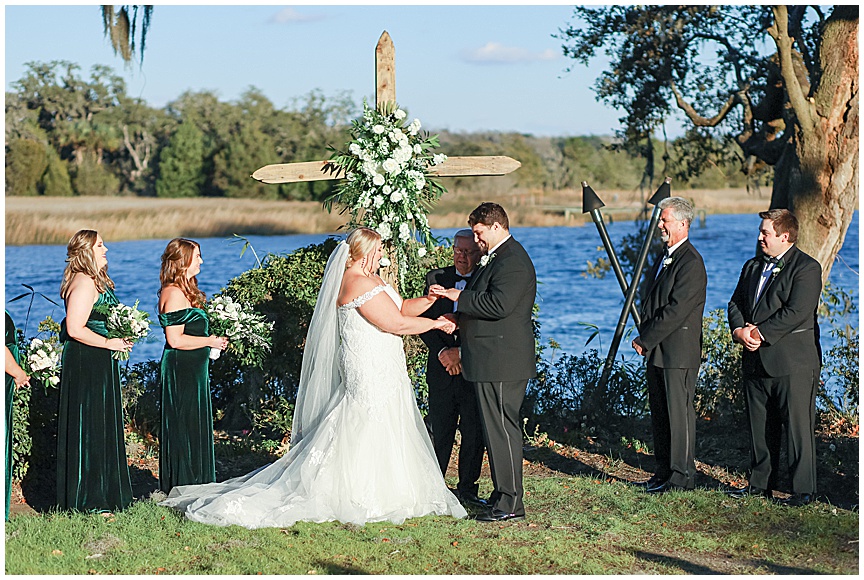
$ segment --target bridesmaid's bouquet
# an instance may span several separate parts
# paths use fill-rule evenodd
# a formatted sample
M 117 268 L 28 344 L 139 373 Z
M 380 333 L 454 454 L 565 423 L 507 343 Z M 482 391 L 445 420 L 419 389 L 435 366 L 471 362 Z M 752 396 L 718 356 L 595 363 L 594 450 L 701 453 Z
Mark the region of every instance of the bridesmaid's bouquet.
M 29 376 L 38 380 L 45 387 L 58 387 L 60 380 L 62 346 L 55 336 L 46 340 L 34 337 L 25 348 L 22 359 L 22 367 Z
M 218 336 L 226 336 L 229 340 L 228 348 L 237 358 L 240 366 L 260 366 L 265 354 L 270 351 L 272 341 L 271 336 L 273 323 L 267 323 L 265 317 L 257 313 L 247 304 L 236 302 L 229 295 L 221 295 L 214 298 L 206 303 L 205 308 L 209 321 L 210 334 Z M 211 348 L 210 358 L 216 360 L 222 352 L 218 349 Z
M 121 303 L 111 306 L 103 305 L 99 307 L 94 307 L 95 311 L 106 315 L 107 321 L 108 338 L 122 338 L 135 343 L 147 336 L 150 329 L 150 322 L 149 313 L 138 309 L 139 300 L 131 307 Z M 129 360 L 129 353 L 124 351 L 112 351 L 112 357 L 117 360 Z

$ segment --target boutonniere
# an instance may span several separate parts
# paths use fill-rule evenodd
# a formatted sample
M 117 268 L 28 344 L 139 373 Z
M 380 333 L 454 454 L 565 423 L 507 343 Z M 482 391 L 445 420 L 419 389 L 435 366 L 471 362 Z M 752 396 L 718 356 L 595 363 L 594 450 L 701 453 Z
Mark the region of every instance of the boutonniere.
M 480 262 L 479 263 L 481 267 L 483 267 L 487 266 L 496 255 L 495 253 L 484 255 L 480 258 Z
M 773 269 L 771 274 L 772 278 L 777 276 L 781 270 L 782 270 L 785 265 L 785 261 L 781 258 L 775 265 Z
M 673 260 L 672 256 L 665 258 L 663 261 L 662 266 L 664 269 L 668 267 L 672 264 Z

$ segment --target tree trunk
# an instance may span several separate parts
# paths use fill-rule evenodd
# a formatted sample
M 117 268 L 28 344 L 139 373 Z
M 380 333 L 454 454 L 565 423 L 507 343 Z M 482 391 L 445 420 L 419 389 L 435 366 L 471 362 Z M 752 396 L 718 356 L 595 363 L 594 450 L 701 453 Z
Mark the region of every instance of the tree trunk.
M 815 125 L 809 128 L 796 125 L 796 131 L 776 166 L 771 208 L 786 207 L 795 213 L 800 223 L 798 247 L 822 264 L 823 284 L 827 280 L 836 255 L 841 247 L 854 212 L 858 208 L 859 146 L 858 20 L 856 7 L 852 7 L 855 11 L 854 16 L 835 13 L 826 23 L 821 53 L 822 73 L 817 90 L 807 99 L 813 106 Z

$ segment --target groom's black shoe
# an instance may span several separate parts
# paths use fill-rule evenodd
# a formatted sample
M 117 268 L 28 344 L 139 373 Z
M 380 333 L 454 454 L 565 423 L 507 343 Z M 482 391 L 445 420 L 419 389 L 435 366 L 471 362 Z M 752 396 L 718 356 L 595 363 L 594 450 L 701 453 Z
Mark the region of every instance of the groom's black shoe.
M 526 518 L 524 514 L 518 514 L 508 513 L 499 509 L 493 508 L 494 509 L 479 513 L 473 517 L 474 520 L 486 522 L 522 521 Z
M 489 505 L 486 501 L 478 497 L 475 493 L 467 492 L 457 492 L 457 498 L 463 506 L 469 507 L 473 509 L 488 509 Z
M 657 476 L 658 475 L 654 475 L 646 481 L 640 482 L 633 482 L 632 485 L 646 489 L 656 487 L 666 482 L 668 478 L 665 479 Z

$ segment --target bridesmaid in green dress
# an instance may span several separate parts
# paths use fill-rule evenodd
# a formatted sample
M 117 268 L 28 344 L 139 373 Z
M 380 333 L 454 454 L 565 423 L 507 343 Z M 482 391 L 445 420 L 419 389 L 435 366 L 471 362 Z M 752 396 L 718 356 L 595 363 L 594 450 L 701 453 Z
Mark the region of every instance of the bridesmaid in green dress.
M 66 317 L 61 325 L 60 339 L 64 342 L 61 371 L 58 434 L 57 502 L 60 508 L 87 511 L 111 511 L 125 509 L 133 500 L 129 470 L 125 451 L 123 411 L 121 402 L 119 361 L 112 358 L 112 351 L 130 351 L 132 344 L 123 338 L 107 338 L 106 316 L 93 311 L 94 305 L 113 305 L 119 303 L 113 291 L 114 285 L 107 272 L 107 249 L 100 235 L 94 230 L 81 230 L 72 237 L 67 247 L 67 263 L 60 291 L 66 307 Z
M 13 398 L 15 390 L 23 386 L 29 386 L 29 377 L 23 369 L 19 366 L 20 362 L 15 325 L 7 310 L 5 314 L 5 364 L 6 380 L 5 403 L 6 407 L 5 424 L 6 447 L 5 452 L 5 487 L 6 493 L 5 502 L 5 521 L 9 520 L 11 494 L 12 472 L 13 440 L 12 418 L 13 410 Z
M 209 356 L 211 348 L 226 349 L 228 338 L 209 335 L 209 322 L 203 307 L 206 296 L 198 289 L 197 276 L 203 263 L 199 245 L 192 240 L 177 238 L 169 242 L 163 254 L 160 275 L 161 288 L 159 292 L 159 320 L 165 331 L 166 341 L 161 362 L 161 417 L 159 481 L 161 490 L 167 494 L 175 486 L 215 482 L 215 468 L 212 412 L 209 379 Z

